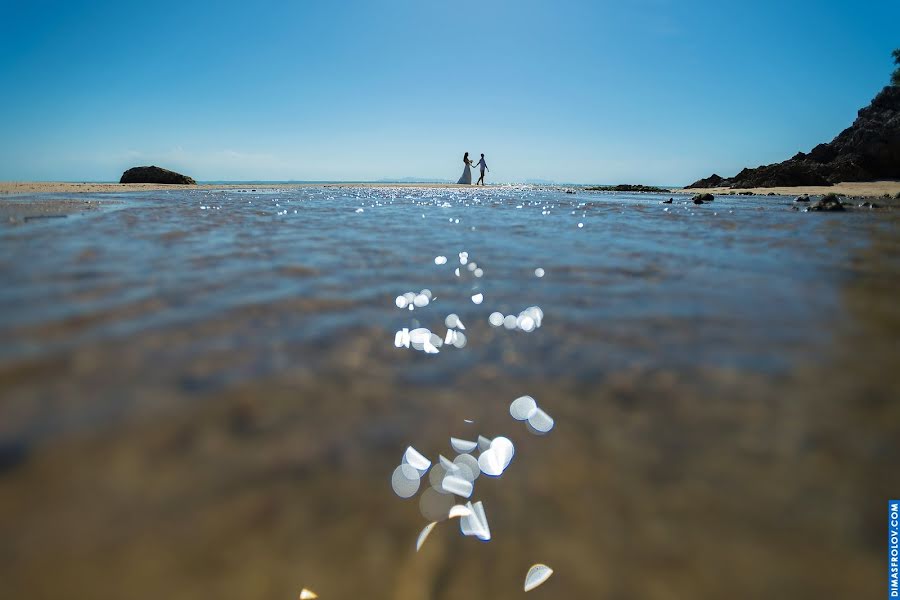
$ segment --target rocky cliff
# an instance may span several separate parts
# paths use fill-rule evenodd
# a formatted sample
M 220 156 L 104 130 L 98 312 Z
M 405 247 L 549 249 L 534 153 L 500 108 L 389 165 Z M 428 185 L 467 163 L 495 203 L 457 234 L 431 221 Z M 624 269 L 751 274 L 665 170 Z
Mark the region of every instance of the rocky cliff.
M 857 118 L 851 126 L 843 131 L 829 143 L 820 144 L 807 153 L 800 152 L 784 162 L 743 170 L 732 178 L 723 178 L 715 174 L 692 184 L 688 188 L 730 187 L 740 188 L 815 185 L 829 185 L 840 182 L 900 178 L 900 86 L 888 86 L 881 91 L 868 106 L 860 110 Z

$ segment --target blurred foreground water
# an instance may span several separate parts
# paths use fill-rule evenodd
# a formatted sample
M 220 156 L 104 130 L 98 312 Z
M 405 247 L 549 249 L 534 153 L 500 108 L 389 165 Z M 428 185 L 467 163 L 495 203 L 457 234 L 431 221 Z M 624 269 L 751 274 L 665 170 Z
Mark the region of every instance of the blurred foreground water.
M 568 194 L 531 188 L 445 189 L 366 189 L 324 187 L 307 189 L 151 192 L 101 197 L 119 202 L 93 214 L 0 227 L 0 579 L 4 598 L 293 598 L 306 586 L 325 599 L 519 598 L 528 566 L 546 562 L 556 573 L 528 597 L 617 599 L 864 598 L 885 593 L 885 499 L 900 495 L 900 235 L 900 210 L 815 214 L 793 213 L 786 198 L 722 197 L 702 207 L 653 195 Z M 479 478 L 473 498 L 483 500 L 493 536 L 486 544 L 460 534 L 455 523 L 439 523 L 418 554 L 415 537 L 426 523 L 416 499 L 402 500 L 391 491 L 391 474 L 410 443 L 429 457 L 450 456 L 449 436 L 473 440 L 480 434 L 513 440 L 516 456 L 501 479 Z M 465 322 L 468 344 L 432 355 L 394 347 L 394 333 L 402 327 L 428 327 L 442 337 L 450 312 Z M 557 422 L 548 436 L 534 436 L 509 416 L 509 402 L 527 393 Z M 531 333 L 489 326 L 490 313 L 516 314 L 534 304 L 544 311 L 542 327 Z M 434 301 L 413 311 L 396 308 L 396 295 L 432 289 Z M 465 251 L 485 274 L 453 273 Z

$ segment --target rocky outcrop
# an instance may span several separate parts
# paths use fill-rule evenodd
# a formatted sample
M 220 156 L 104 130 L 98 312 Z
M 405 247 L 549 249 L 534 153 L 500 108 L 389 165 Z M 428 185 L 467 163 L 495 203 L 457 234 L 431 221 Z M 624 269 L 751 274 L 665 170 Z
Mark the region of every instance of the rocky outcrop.
M 745 169 L 732 178 L 723 178 L 715 174 L 692 184 L 687 188 L 730 187 L 735 188 L 772 187 L 811 185 L 829 185 L 840 182 L 900 178 L 900 86 L 888 86 L 881 91 L 866 108 L 861 109 L 855 122 L 836 137 L 830 143 L 820 144 L 807 153 L 801 152 L 784 162 L 751 169 Z
M 826 195 L 810 206 L 805 210 L 808 212 L 816 212 L 823 211 L 827 212 L 840 211 L 844 211 L 844 207 L 838 196 L 830 193 Z
M 669 188 L 663 188 L 638 184 L 619 184 L 621 185 L 609 186 L 594 186 L 584 187 L 585 191 L 627 192 L 646 192 L 653 193 L 668 192 Z
M 155 166 L 141 166 L 131 168 L 125 171 L 122 176 L 119 183 L 141 183 L 164 184 L 184 184 L 195 185 L 196 181 L 192 178 L 182 174 Z

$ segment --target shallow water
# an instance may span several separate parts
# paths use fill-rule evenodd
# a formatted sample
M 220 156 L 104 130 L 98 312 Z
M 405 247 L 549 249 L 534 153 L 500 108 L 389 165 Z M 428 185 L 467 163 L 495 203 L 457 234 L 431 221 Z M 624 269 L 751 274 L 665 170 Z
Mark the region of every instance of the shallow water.
M 556 572 L 533 596 L 577 598 L 862 597 L 883 592 L 883 506 L 900 482 L 900 378 L 896 371 L 900 335 L 898 211 L 808 214 L 791 211 L 789 198 L 721 196 L 709 205 L 660 204 L 661 196 L 551 191 L 534 188 L 439 189 L 321 187 L 279 190 L 149 192 L 102 197 L 121 201 L 93 214 L 0 227 L 0 557 L 0 578 L 20 597 L 197 597 L 291 597 L 307 586 L 324 598 L 517 598 L 529 565 L 547 562 Z M 402 500 L 391 493 L 390 475 L 410 443 L 431 458 L 452 454 L 448 437 L 473 438 L 505 435 L 516 443 L 516 456 L 503 478 L 476 483 L 494 534 L 488 544 L 460 536 L 454 524 L 440 523 L 417 555 L 415 537 L 426 523 L 415 500 Z M 393 346 L 395 330 L 426 326 L 443 337 L 449 312 L 465 322 L 468 345 L 431 355 Z M 509 415 L 508 403 L 521 394 L 532 394 L 557 422 L 548 436 L 535 437 Z M 515 314 L 535 304 L 544 310 L 543 326 L 531 333 L 490 327 L 489 313 Z M 435 293 L 431 305 L 411 311 L 396 308 L 395 296 L 425 288 Z M 463 251 L 485 272 L 482 279 L 456 269 Z

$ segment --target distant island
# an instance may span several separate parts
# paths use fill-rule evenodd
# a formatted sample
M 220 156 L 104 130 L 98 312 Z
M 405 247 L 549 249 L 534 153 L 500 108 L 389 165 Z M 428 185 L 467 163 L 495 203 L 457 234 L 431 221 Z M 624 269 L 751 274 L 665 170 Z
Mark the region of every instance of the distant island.
M 671 189 L 654 186 L 635 184 L 620 184 L 618 185 L 596 185 L 586 186 L 582 189 L 586 191 L 628 192 L 668 193 Z

